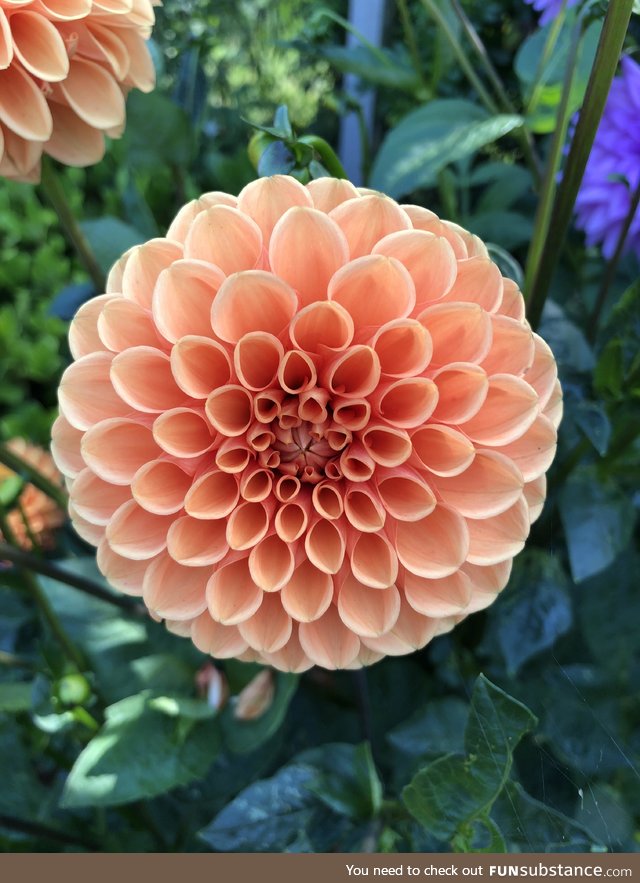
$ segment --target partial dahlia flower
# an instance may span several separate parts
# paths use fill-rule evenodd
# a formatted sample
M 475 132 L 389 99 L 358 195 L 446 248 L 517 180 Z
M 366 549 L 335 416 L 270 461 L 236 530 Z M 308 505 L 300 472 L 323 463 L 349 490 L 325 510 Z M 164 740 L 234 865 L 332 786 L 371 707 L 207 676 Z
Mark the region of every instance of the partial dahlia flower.
M 120 136 L 125 124 L 125 94 L 132 86 L 149 92 L 154 86 L 154 67 L 145 42 L 154 22 L 153 0 L 0 0 L 0 176 L 17 180 L 38 181 L 40 174 L 40 160 L 43 151 L 63 163 L 74 166 L 85 166 L 98 162 L 104 154 L 104 135 Z
M 535 10 L 541 13 L 539 23 L 543 26 L 557 17 L 561 10 L 563 5 L 563 0 L 524 0 L 527 4 L 532 6 Z M 578 4 L 579 0 L 568 0 L 565 4 L 565 8 L 570 8 Z
M 608 260 L 612 257 L 631 208 L 632 194 L 640 184 L 640 65 L 628 56 L 621 61 L 621 75 L 614 78 L 575 205 L 577 227 L 585 231 L 587 246 L 601 244 L 603 254 Z M 636 211 L 626 239 L 626 248 L 640 255 L 640 211 Z
M 110 272 L 106 293 L 83 305 L 70 327 L 70 346 L 76 360 L 63 375 L 59 395 L 61 413 L 53 429 L 53 456 L 69 480 L 71 517 L 80 535 L 98 547 L 98 565 L 110 583 L 124 592 L 141 596 L 151 612 L 212 656 L 257 660 L 284 670 L 301 671 L 315 664 L 329 668 L 354 668 L 419 648 L 469 614 L 489 605 L 508 581 L 512 559 L 521 549 L 545 498 L 545 472 L 553 459 L 562 403 L 553 354 L 525 321 L 523 299 L 514 282 L 503 278 L 479 238 L 417 206 L 401 206 L 385 196 L 328 177 L 303 186 L 291 177 L 277 176 L 252 182 L 236 197 L 211 192 L 181 208 L 166 236 L 129 250 Z
M 26 550 L 32 549 L 35 541 L 40 548 L 52 548 L 54 532 L 65 520 L 65 514 L 48 496 L 31 484 L 26 484 L 20 494 L 17 507 L 8 512 L 7 517 L 8 525 L 19 546 Z M 62 487 L 63 481 L 49 453 L 41 448 L 20 439 L 14 439 L 7 444 L 8 449 L 37 470 L 52 482 Z M 0 463 L 0 484 L 15 473 Z

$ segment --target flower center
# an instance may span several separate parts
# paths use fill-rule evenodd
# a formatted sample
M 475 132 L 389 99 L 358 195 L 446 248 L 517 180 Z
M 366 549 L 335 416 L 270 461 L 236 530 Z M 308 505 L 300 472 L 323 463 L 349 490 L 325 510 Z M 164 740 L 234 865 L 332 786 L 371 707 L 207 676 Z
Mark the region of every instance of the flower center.
M 289 426 L 282 426 L 282 421 L 276 421 L 272 429 L 276 439 L 272 447 L 279 453 L 280 462 L 278 468 L 281 473 L 298 477 L 300 481 L 315 484 L 326 478 L 325 466 L 329 461 L 336 457 L 336 452 L 326 440 L 325 433 L 329 426 L 328 420 L 321 424 L 313 424 L 307 421 L 298 421 L 299 425 Z

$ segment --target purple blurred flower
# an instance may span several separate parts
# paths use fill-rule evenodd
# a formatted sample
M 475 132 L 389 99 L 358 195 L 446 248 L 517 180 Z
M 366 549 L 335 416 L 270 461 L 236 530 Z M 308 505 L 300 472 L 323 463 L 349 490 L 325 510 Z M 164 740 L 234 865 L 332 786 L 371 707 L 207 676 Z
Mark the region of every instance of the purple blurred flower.
M 525 0 L 525 2 L 532 6 L 537 11 L 541 13 L 539 24 L 544 25 L 550 21 L 557 17 L 562 7 L 562 0 Z M 566 8 L 570 8 L 578 3 L 580 0 L 569 0 L 566 4 Z
M 640 183 L 640 65 L 628 56 L 621 61 L 621 75 L 614 79 L 588 162 L 582 184 L 575 205 L 577 227 L 585 231 L 587 246 L 601 244 L 603 254 L 608 260 L 613 255 L 623 226 L 631 207 L 632 194 Z M 627 237 L 626 248 L 640 255 L 640 212 L 636 212 Z

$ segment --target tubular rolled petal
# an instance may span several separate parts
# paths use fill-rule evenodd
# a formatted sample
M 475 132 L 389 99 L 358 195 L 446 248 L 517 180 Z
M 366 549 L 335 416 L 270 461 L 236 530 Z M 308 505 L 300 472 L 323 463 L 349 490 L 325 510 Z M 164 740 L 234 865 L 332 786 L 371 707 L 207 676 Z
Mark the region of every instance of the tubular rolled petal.
M 298 622 L 311 622 L 320 618 L 330 606 L 333 597 L 334 589 L 333 581 L 331 575 L 318 570 L 310 561 L 304 560 L 296 567 L 287 583 L 281 589 L 281 601 L 284 609 L 292 619 Z
M 75 56 L 71 61 L 68 73 L 59 86 L 68 104 L 82 121 L 95 128 L 103 130 L 123 124 L 125 117 L 125 105 L 123 93 L 113 76 L 101 66 L 92 61 Z M 96 95 L 100 95 L 100 101 L 96 101 Z
M 234 365 L 238 378 L 243 386 L 251 390 L 260 391 L 264 390 L 271 386 L 276 377 L 282 359 L 284 355 L 284 349 L 280 341 L 272 334 L 259 331 L 245 334 L 237 343 L 234 350 Z
M 411 455 L 412 449 L 411 439 L 405 430 L 374 424 L 365 430 L 362 434 L 362 443 L 366 451 L 376 464 L 387 467 L 397 467 L 407 461 Z
M 420 474 L 404 468 L 385 473 L 377 482 L 377 489 L 380 500 L 387 512 L 394 518 L 401 521 L 418 521 L 430 514 L 436 506 L 436 499 L 430 486 Z
M 238 551 L 250 549 L 263 539 L 268 530 L 270 520 L 268 508 L 262 502 L 243 502 L 233 510 L 227 522 L 226 535 L 230 548 Z
M 105 151 L 105 143 L 103 133 L 99 130 L 89 125 L 79 118 L 73 110 L 69 107 L 51 102 L 49 106 L 53 122 L 53 129 L 49 139 L 44 146 L 45 152 L 54 159 L 66 165 L 84 167 L 98 163 L 103 158 Z
M 346 352 L 338 354 L 335 358 L 329 361 L 321 375 L 321 380 L 333 395 L 361 397 L 371 394 L 378 384 L 381 372 L 379 360 L 374 350 L 367 346 L 360 345 L 349 348 Z
M 283 357 L 278 368 L 277 376 L 280 386 L 287 394 L 300 394 L 316 387 L 317 373 L 313 360 L 305 352 L 298 350 L 290 350 Z
M 116 392 L 131 407 L 146 413 L 158 413 L 183 405 L 187 398 L 185 394 L 177 385 L 173 377 L 169 355 L 160 350 L 147 346 L 137 346 L 126 350 L 115 356 L 111 365 L 110 377 Z
M 361 487 L 349 487 L 344 497 L 345 509 L 345 515 L 350 524 L 358 530 L 367 533 L 375 533 L 382 529 L 386 521 L 385 510 L 375 489 L 364 483 Z
M 431 360 L 433 347 L 430 335 L 424 326 L 415 319 L 397 319 L 383 325 L 376 333 L 371 341 L 371 345 L 379 359 L 382 373 L 392 377 L 416 377 L 426 369 Z
M 362 584 L 373 589 L 385 589 L 394 584 L 398 575 L 398 560 L 394 549 L 386 538 L 382 534 L 364 533 L 356 540 L 351 552 L 350 559 L 353 576 Z
M 336 523 L 323 519 L 315 521 L 305 535 L 305 549 L 310 562 L 319 570 L 328 574 L 335 574 L 340 570 L 345 556 L 346 544 L 344 533 Z
M 137 471 L 132 481 L 131 490 L 133 497 L 140 506 L 150 512 L 162 515 L 167 515 L 179 512 L 185 504 L 185 496 L 191 487 L 192 481 L 192 476 L 177 464 L 169 460 L 158 459 L 147 463 Z
M 174 408 L 159 415 L 153 425 L 153 436 L 156 442 L 163 451 L 176 457 L 188 459 L 202 455 L 212 447 L 214 441 L 211 427 L 203 415 L 198 411 L 186 408 Z
M 279 537 L 285 542 L 292 543 L 301 538 L 307 527 L 309 516 L 307 509 L 302 502 L 286 502 L 277 512 L 274 521 L 274 527 Z
M 20 66 L 14 64 L 0 72 L 0 120 L 15 134 L 29 141 L 46 142 L 51 136 L 53 129 L 53 121 L 49 107 L 42 93 L 34 81 Z
M 217 563 L 223 559 L 227 553 L 229 548 L 226 539 L 226 523 L 223 519 L 215 521 L 203 521 L 186 515 L 174 521 L 167 533 L 167 552 L 177 562 L 188 567 L 203 567 Z
M 232 512 L 239 499 L 239 490 L 238 483 L 233 474 L 215 469 L 200 476 L 189 489 L 184 499 L 185 511 L 193 517 L 208 520 L 224 518 Z
M 319 301 L 300 310 L 291 321 L 290 330 L 290 337 L 294 346 L 311 354 L 323 352 L 325 348 L 338 351 L 343 350 L 351 343 L 354 333 L 353 320 L 347 311 L 337 303 L 325 301 Z
M 253 401 L 249 392 L 240 385 L 227 385 L 214 390 L 207 399 L 205 407 L 207 416 L 212 426 L 223 435 L 230 437 L 242 436 L 252 423 L 253 415 Z
M 467 363 L 453 363 L 441 369 L 433 375 L 433 380 L 438 389 L 438 402 L 432 416 L 433 420 L 441 424 L 460 424 L 469 420 L 481 411 L 488 394 L 489 386 L 489 381 L 485 372 L 481 367 Z
M 290 579 L 294 571 L 294 557 L 290 545 L 286 543 L 275 534 L 271 534 L 258 543 L 251 551 L 249 558 L 249 568 L 253 581 L 265 592 L 275 592 L 280 590 Z
M 434 411 L 438 401 L 438 388 L 432 380 L 422 377 L 401 379 L 389 384 L 381 384 L 372 397 L 372 403 L 378 414 L 390 425 L 401 428 L 414 428 L 425 423 Z
M 418 458 L 419 464 L 435 475 L 440 476 L 455 476 L 465 471 L 471 464 L 475 456 L 475 448 L 468 438 L 460 432 L 448 426 L 436 424 L 422 426 L 410 435 L 414 454 Z

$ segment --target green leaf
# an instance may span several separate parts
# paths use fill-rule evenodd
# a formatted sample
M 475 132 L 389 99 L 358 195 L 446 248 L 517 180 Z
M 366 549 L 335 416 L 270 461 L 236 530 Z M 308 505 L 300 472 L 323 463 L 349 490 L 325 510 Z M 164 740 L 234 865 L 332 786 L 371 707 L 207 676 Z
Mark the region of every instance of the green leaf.
M 580 466 L 570 475 L 560 493 L 559 502 L 560 515 L 564 528 L 573 578 L 579 582 L 602 571 L 611 564 L 627 545 L 632 535 L 636 516 L 632 500 L 610 478 L 601 478 L 595 467 Z
M 519 165 L 502 162 L 488 162 L 476 167 L 470 176 L 469 182 L 470 186 L 487 185 L 478 199 L 475 208 L 476 212 L 500 211 L 510 209 L 523 195 L 533 193 L 531 174 L 527 169 Z
M 382 785 L 374 764 L 369 743 L 364 743 L 358 746 L 328 743 L 318 748 L 307 751 L 297 757 L 300 761 L 311 765 L 320 772 L 308 786 L 317 796 L 324 803 L 335 812 L 356 819 L 365 819 L 373 817 L 380 808 L 382 797 Z
M 107 272 L 119 257 L 131 247 L 144 241 L 144 236 L 134 228 L 114 217 L 104 217 L 99 219 L 89 220 L 81 222 L 80 226 L 91 247 L 102 270 Z
M 67 779 L 63 796 L 63 805 L 68 807 L 91 806 L 114 806 L 162 794 L 179 785 L 184 785 L 205 775 L 221 747 L 217 721 L 194 719 L 193 715 L 176 717 L 154 707 L 154 699 L 145 692 L 120 701 L 106 709 L 106 723 L 79 755 Z M 186 701 L 181 697 L 175 697 L 176 704 Z
M 7 712 L 14 713 L 29 710 L 31 706 L 31 695 L 32 687 L 31 683 L 25 682 L 8 682 L 6 683 L 0 683 L 0 712 Z
M 281 141 L 274 141 L 268 145 L 262 153 L 258 162 L 258 167 L 257 171 L 260 176 L 270 176 L 278 174 L 288 174 L 295 168 L 296 164 L 295 158 L 287 146 Z
M 505 249 L 515 249 L 531 240 L 533 229 L 533 222 L 531 218 L 517 212 L 496 210 L 475 214 L 467 219 L 467 226 L 469 230 L 477 235 L 486 242 L 498 243 Z
M 460 99 L 433 101 L 404 117 L 397 126 L 388 133 L 377 155 L 371 174 L 370 186 L 394 197 L 402 196 L 422 187 L 432 186 L 437 180 L 438 173 L 450 163 L 471 155 L 481 148 L 497 140 L 522 124 L 522 118 L 515 115 L 501 115 L 492 117 L 473 103 Z
M 4 479 L 0 484 L 0 507 L 7 510 L 13 508 L 17 503 L 24 486 L 24 480 L 20 475 L 14 474 Z
M 171 100 L 157 91 L 147 95 L 133 89 L 128 98 L 127 105 L 127 126 L 122 140 L 128 156 L 129 163 L 140 169 L 148 169 L 160 166 L 185 167 L 190 163 L 193 147 L 193 130 L 189 119 L 185 111 Z
M 252 751 L 272 736 L 280 727 L 286 715 L 290 703 L 298 686 L 299 679 L 297 675 L 280 672 L 275 672 L 275 692 L 272 704 L 266 712 L 255 720 L 246 721 L 235 719 L 233 712 L 234 705 L 233 701 L 225 708 L 220 718 L 225 742 L 229 750 L 238 753 L 246 753 Z
M 570 413 L 571 417 L 591 443 L 600 456 L 605 456 L 608 450 L 612 429 L 610 420 L 603 406 L 597 402 L 583 400 L 571 404 Z M 567 399 L 567 405 L 571 401 Z
M 323 56 L 336 68 L 341 72 L 354 74 L 367 83 L 396 89 L 412 93 L 420 88 L 420 80 L 406 52 L 399 53 L 386 49 L 381 49 L 375 55 L 367 46 L 359 46 L 329 46 L 321 50 Z M 380 52 L 384 53 L 387 64 L 381 63 Z
M 525 662 L 553 645 L 558 638 L 570 629 L 572 622 L 571 600 L 569 592 L 570 582 L 559 561 L 547 552 L 532 549 L 519 557 L 508 588 L 501 596 L 494 621 L 497 639 L 510 675 L 515 674 Z
M 200 832 L 200 837 L 212 848 L 221 852 L 281 852 L 290 848 L 304 832 L 310 823 L 317 800 L 308 787 L 314 780 L 317 774 L 313 767 L 303 763 L 291 763 L 271 778 L 254 783 L 244 790 L 221 811 L 205 829 Z
M 465 755 L 450 754 L 435 761 L 420 771 L 403 791 L 403 800 L 409 811 L 429 832 L 439 839 L 450 841 L 460 836 L 470 847 L 474 834 L 472 823 L 477 819 L 485 819 L 493 803 L 507 781 L 511 768 L 513 751 L 518 742 L 536 723 L 536 717 L 522 704 L 480 675 L 475 684 L 465 736 Z

